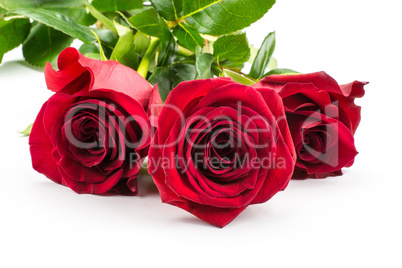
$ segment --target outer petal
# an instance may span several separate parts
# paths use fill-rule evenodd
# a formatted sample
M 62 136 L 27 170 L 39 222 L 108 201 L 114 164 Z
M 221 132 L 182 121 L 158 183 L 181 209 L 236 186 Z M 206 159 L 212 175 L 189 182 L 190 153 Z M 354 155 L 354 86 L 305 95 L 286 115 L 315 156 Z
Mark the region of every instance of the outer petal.
M 128 179 L 122 178 L 120 180 L 113 188 L 108 191 L 105 195 L 118 195 L 133 196 L 138 194 L 137 177 L 133 177 Z
M 123 65 L 116 61 L 101 61 L 92 59 L 85 57 L 78 51 L 74 48 L 69 47 L 63 50 L 58 59 L 58 63 L 59 71 L 54 71 L 49 63 L 45 69 L 45 77 L 49 89 L 56 92 L 65 92 L 69 94 L 73 94 L 81 90 L 90 91 L 100 89 L 108 89 L 123 93 L 137 100 L 147 109 L 152 91 L 152 86 L 142 77 L 138 73 L 132 69 Z
M 44 113 L 44 117 L 43 122 L 45 130 L 49 137 L 51 137 L 52 130 L 56 121 L 61 117 L 63 117 L 66 110 L 74 101 L 74 98 L 67 94 L 61 93 L 60 94 L 56 94 L 49 98 L 46 110 Z
M 152 88 L 152 93 L 150 98 L 149 100 L 149 104 L 147 110 L 147 114 L 149 118 L 151 125 L 156 128 L 158 127 L 158 119 L 161 112 L 162 111 L 163 103 L 160 96 L 158 89 L 158 85 L 155 85 L 153 89 Z
M 296 159 L 296 155 L 294 146 L 291 134 L 289 128 L 281 98 L 274 91 L 267 88 L 257 88 L 257 90 L 262 96 L 276 119 L 278 126 L 284 141 L 288 148 L 291 155 L 294 160 Z
M 202 205 L 189 201 L 181 202 L 183 201 L 174 201 L 169 204 L 174 205 L 183 209 L 189 212 L 204 221 L 221 228 L 225 226 L 235 219 L 242 211 L 246 209 L 246 207 L 235 208 L 233 209 L 213 207 L 212 206 Z
M 335 108 L 332 104 L 332 101 L 329 93 L 325 89 L 321 89 L 316 86 L 313 82 L 309 83 L 299 82 L 290 82 L 280 86 L 272 83 L 267 77 L 262 80 L 258 83 L 252 87 L 259 88 L 268 88 L 270 89 L 275 88 L 275 89 L 283 100 L 286 111 L 294 111 L 299 109 L 315 111 L 319 109 L 329 114 L 338 114 L 337 110 L 335 111 L 331 111 Z M 330 82 L 331 87 L 339 93 L 339 86 L 337 87 Z
M 292 143 L 290 149 L 283 141 L 282 137 L 278 137 L 277 142 L 276 140 L 277 150 L 274 156 L 272 158 L 271 169 L 269 170 L 263 185 L 255 198 L 251 203 L 252 204 L 263 203 L 267 201 L 272 197 L 279 191 L 284 190 L 287 186 L 292 176 L 295 167 L 296 155 L 291 153 L 294 148 Z
M 337 82 L 330 76 L 324 72 L 316 72 L 316 73 L 292 75 L 271 75 L 264 78 L 258 83 L 255 85 L 264 85 L 264 87 L 269 87 L 279 92 L 285 84 L 292 83 L 310 83 L 314 84 L 317 89 L 335 93 L 341 94 L 342 92 Z
M 163 169 L 161 168 L 162 154 L 162 150 L 153 146 L 152 145 L 149 154 L 148 171 L 152 176 L 160 194 L 162 202 L 170 204 L 181 208 L 187 211 L 206 222 L 218 227 L 224 227 L 240 214 L 246 207 L 236 208 L 232 209 L 228 208 L 218 208 L 211 206 L 198 204 L 180 197 L 165 184 L 165 175 Z M 159 131 L 157 131 L 153 140 L 158 140 L 158 135 Z
M 365 92 L 363 87 L 369 83 L 366 82 L 355 81 L 345 85 L 341 85 L 341 89 L 344 95 L 338 94 L 332 94 L 338 100 L 338 104 L 340 109 L 340 121 L 344 123 L 352 132 L 354 134 L 360 122 L 361 118 L 361 107 L 354 104 L 354 98 L 359 98 L 364 96 Z
M 259 86 L 268 87 L 277 90 L 282 98 L 299 93 L 303 93 L 314 101 L 318 106 L 328 105 L 327 100 L 325 100 L 319 96 L 320 92 L 324 91 L 329 93 L 332 97 L 338 101 L 338 105 L 340 109 L 339 115 L 340 121 L 346 125 L 352 132 L 354 134 L 360 122 L 360 113 L 361 107 L 354 105 L 354 98 L 359 98 L 364 96 L 364 86 L 369 83 L 356 81 L 351 83 L 339 86 L 335 80 L 324 72 L 317 72 L 317 73 L 294 75 L 272 75 L 265 78 L 254 86 Z M 308 91 L 310 91 L 308 83 L 318 89 L 313 95 L 306 95 Z
M 107 179 L 100 183 L 94 184 L 89 184 L 85 182 L 83 182 L 77 181 L 72 178 L 71 178 L 70 174 L 65 173 L 61 168 L 60 171 L 65 181 L 67 186 L 76 192 L 80 194 L 107 194 L 109 190 L 113 188 L 118 182 L 121 178 L 123 171 L 122 169 L 119 169 L 107 178 Z
M 73 94 L 81 90 L 88 90 L 90 80 L 90 76 L 86 69 L 78 62 L 80 55 L 76 49 L 72 48 L 67 48 L 61 52 L 58 58 L 58 65 L 59 71 L 54 70 L 51 64 L 47 62 L 44 72 L 47 85 L 48 89 L 49 89 L 55 92 L 64 92 L 69 94 Z M 80 80 L 80 83 L 77 83 L 77 80 Z
M 62 178 L 58 170 L 57 163 L 53 159 L 51 155 L 53 148 L 51 141 L 44 128 L 43 121 L 45 111 L 48 103 L 46 102 L 42 107 L 34 123 L 29 139 L 30 150 L 32 161 L 33 168 L 40 173 L 44 174 L 47 177 L 57 183 L 62 184 Z

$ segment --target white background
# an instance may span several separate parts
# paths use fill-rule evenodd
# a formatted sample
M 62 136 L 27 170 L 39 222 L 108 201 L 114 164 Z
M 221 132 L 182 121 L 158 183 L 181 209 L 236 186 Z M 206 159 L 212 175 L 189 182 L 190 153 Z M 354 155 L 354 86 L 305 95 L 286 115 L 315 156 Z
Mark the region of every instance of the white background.
M 258 47 L 268 32 L 275 30 L 277 35 L 277 48 L 275 54 L 280 67 L 293 69 L 303 73 L 324 70 L 341 83 L 346 83 L 354 80 L 371 81 L 366 88 L 366 97 L 357 101 L 362 107 L 362 122 L 355 137 L 358 154 L 354 166 L 344 171 L 345 176 L 320 180 L 291 181 L 286 191 L 279 193 L 265 204 L 251 206 L 223 230 L 206 224 L 181 209 L 161 203 L 158 194 L 148 178 L 142 183 L 139 197 L 106 197 L 77 194 L 65 187 L 55 184 L 31 168 L 28 140 L 17 133 L 33 122 L 42 104 L 52 94 L 46 89 L 43 73 L 24 66 L 20 47 L 7 55 L 0 67 L 1 120 L 0 145 L 0 267 L 274 267 L 401 267 L 402 222 L 401 217 L 402 192 L 401 159 L 401 90 L 400 77 L 402 73 L 401 2 L 397 0 L 337 0 L 278 0 L 273 9 L 262 19 L 246 30 L 250 42 Z

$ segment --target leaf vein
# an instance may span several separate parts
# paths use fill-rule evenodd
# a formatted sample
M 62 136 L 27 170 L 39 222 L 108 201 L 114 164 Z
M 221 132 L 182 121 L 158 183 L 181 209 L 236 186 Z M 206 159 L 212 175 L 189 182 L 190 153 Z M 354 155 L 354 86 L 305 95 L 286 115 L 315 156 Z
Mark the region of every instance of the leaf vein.
M 199 4 L 199 8 L 196 10 L 190 13 L 185 15 L 178 20 L 180 21 L 193 15 L 197 13 L 202 11 L 207 8 L 218 3 L 220 3 L 223 1 L 221 0 L 216 0 L 216 1 L 209 4 L 203 7 L 200 7 L 200 4 Z M 199 1 L 197 2 L 199 3 Z

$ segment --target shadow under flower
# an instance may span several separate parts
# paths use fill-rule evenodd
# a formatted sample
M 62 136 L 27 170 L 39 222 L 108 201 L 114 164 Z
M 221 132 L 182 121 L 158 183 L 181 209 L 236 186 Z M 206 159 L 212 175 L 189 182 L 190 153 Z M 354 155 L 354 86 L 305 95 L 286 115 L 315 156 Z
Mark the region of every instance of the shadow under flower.
M 16 74 L 21 70 L 21 66 L 27 67 L 28 68 L 39 72 L 43 72 L 44 70 L 44 68 L 31 65 L 28 63 L 22 60 L 13 60 L 15 61 L 11 61 L 3 62 L 0 66 L 0 75 L 5 75 Z
M 143 197 L 150 196 L 159 195 L 158 189 L 157 188 L 153 181 L 152 177 L 148 174 L 142 173 L 142 172 L 138 175 L 137 179 L 138 187 L 138 195 L 136 196 Z

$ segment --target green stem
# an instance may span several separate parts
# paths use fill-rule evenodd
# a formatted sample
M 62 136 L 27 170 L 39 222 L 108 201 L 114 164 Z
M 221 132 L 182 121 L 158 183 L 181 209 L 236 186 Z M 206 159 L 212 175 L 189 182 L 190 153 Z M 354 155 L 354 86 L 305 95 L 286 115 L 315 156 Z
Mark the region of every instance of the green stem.
M 194 53 L 186 48 L 182 46 L 179 45 L 178 48 L 177 54 L 182 56 L 189 57 L 187 56 L 192 56 Z
M 150 44 L 145 53 L 141 61 L 137 70 L 137 71 L 142 77 L 146 78 L 147 74 L 148 74 L 148 70 L 150 62 L 150 61 L 154 55 L 154 53 L 155 53 L 159 43 L 159 39 L 157 38 L 152 38 Z
M 86 5 L 87 8 L 93 17 L 94 17 L 98 20 L 107 28 L 111 30 L 117 35 L 118 33 L 114 25 L 113 21 L 108 18 L 100 12 L 97 10 L 91 5 Z
M 91 31 L 95 36 L 99 45 L 99 49 L 101 60 L 104 61 L 108 60 L 104 53 L 102 46 L 102 44 L 99 38 L 99 37 L 94 30 L 90 29 Z

